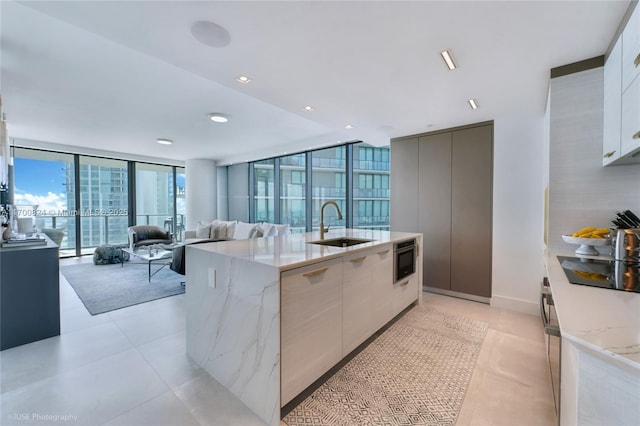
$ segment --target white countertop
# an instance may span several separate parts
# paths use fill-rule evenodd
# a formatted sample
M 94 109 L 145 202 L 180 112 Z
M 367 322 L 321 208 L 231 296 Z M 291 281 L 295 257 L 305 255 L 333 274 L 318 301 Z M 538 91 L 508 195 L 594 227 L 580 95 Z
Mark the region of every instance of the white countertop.
M 287 270 L 338 257 L 355 252 L 372 248 L 381 245 L 421 237 L 420 233 L 411 233 L 353 229 L 334 229 L 325 234 L 324 240 L 343 237 L 370 239 L 374 241 L 344 248 L 312 244 L 308 242 L 320 239 L 319 231 L 299 234 L 292 234 L 273 237 L 205 243 L 187 246 L 194 249 L 207 251 L 277 267 L 281 270 Z
M 568 248 L 567 250 L 549 250 L 545 252 L 547 271 L 562 336 L 580 345 L 617 360 L 640 371 L 640 293 L 629 292 L 571 284 L 568 280 L 556 256 L 576 257 L 574 251 Z M 598 259 L 611 259 L 611 257 L 602 255 L 597 257 L 587 256 Z

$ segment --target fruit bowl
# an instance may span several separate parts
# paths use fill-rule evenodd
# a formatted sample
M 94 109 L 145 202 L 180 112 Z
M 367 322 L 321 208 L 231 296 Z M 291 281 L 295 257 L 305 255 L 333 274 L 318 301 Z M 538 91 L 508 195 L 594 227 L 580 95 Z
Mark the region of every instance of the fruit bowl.
M 581 255 L 591 255 L 595 256 L 599 255 L 599 253 L 595 246 L 602 246 L 611 244 L 611 237 L 595 238 L 589 238 L 575 237 L 568 235 L 561 235 L 564 241 L 570 244 L 578 244 L 579 246 L 574 253 Z

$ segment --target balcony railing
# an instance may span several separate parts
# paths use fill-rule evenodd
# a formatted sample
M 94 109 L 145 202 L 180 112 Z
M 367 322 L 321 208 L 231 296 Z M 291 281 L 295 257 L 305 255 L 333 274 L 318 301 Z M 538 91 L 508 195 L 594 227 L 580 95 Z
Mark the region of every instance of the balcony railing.
M 77 238 L 76 234 L 75 221 L 78 216 L 81 220 L 81 233 L 80 237 L 82 254 L 90 254 L 98 245 L 113 244 L 128 244 L 128 215 L 85 215 L 78 212 L 77 217 L 72 210 L 68 215 L 39 215 L 35 217 L 35 225 L 38 230 L 48 229 L 60 229 L 64 231 L 64 236 L 60 245 L 60 256 L 75 256 L 76 242 Z M 182 241 L 184 229 L 184 214 L 179 214 L 175 231 L 172 218 L 169 214 L 151 214 L 137 215 L 137 224 L 144 225 L 154 225 L 162 227 L 175 234 L 177 241 Z
M 365 170 L 386 171 L 390 171 L 390 166 L 389 168 L 390 162 L 388 161 L 383 161 L 361 160 L 354 160 L 353 164 L 354 170 Z
M 353 191 L 353 199 L 363 198 L 370 199 L 368 198 L 383 199 L 390 199 L 390 189 L 380 188 L 355 188 Z

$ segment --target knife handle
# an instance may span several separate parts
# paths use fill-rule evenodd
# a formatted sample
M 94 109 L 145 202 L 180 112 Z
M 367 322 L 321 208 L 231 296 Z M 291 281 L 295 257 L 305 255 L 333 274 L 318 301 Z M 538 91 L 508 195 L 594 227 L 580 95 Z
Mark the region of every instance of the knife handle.
M 626 224 L 628 228 L 631 228 L 635 226 L 633 222 L 622 213 L 620 212 L 616 212 L 616 214 L 618 218 L 618 220 Z
M 624 211 L 625 215 L 636 223 L 636 226 L 640 226 L 640 218 L 637 217 L 632 211 L 628 210 Z
M 629 227 L 624 223 L 616 219 L 612 219 L 614 220 L 610 221 L 620 229 L 628 229 Z

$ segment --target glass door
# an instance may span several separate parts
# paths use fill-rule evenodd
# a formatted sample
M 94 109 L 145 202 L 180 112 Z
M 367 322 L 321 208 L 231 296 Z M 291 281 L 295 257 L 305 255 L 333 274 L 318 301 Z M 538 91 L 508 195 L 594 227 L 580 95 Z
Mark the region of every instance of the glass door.
M 127 232 L 129 208 L 128 179 L 128 170 L 127 161 L 84 156 L 80 156 L 79 172 L 80 178 L 80 202 L 81 230 L 80 241 L 82 254 L 91 254 L 98 245 L 110 244 L 115 245 L 128 243 L 128 236 Z

